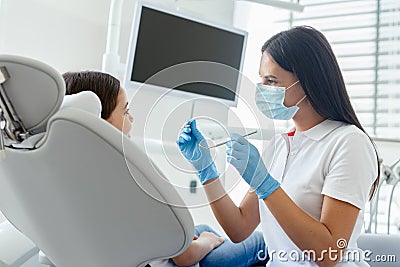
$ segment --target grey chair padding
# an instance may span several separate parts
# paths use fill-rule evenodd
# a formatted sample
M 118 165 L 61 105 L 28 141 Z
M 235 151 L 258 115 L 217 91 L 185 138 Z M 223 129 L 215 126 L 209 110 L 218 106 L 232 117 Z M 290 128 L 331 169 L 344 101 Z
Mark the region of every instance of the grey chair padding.
M 361 234 L 357 242 L 360 249 L 364 251 L 369 250 L 372 254 L 367 256 L 372 260 L 367 262 L 372 267 L 400 267 L 400 234 L 395 235 L 395 234 L 390 235 L 384 234 L 367 234 Z M 397 261 L 391 262 L 388 261 L 384 262 L 378 260 L 384 258 L 378 258 L 376 261 L 375 256 L 379 257 L 384 256 L 386 257 L 390 255 L 395 255 Z
M 33 112 L 39 109 L 44 117 L 36 116 L 24 117 L 33 129 L 43 128 L 47 124 L 47 130 L 38 147 L 34 149 L 22 149 L 6 148 L 6 158 L 0 162 L 0 210 L 11 223 L 37 245 L 55 265 L 63 267 L 76 266 L 100 267 L 119 266 L 123 267 L 142 266 L 155 259 L 169 258 L 180 254 L 191 244 L 194 233 L 193 220 L 183 201 L 177 192 L 162 173 L 138 147 L 114 127 L 97 116 L 77 108 L 65 108 L 54 114 L 54 109 L 59 107 L 59 101 L 54 99 L 52 106 L 40 108 L 40 95 L 36 96 L 32 104 L 25 96 L 23 90 L 19 90 L 12 98 L 21 110 Z M 11 80 L 7 82 L 11 93 L 16 92 L 9 82 L 20 79 L 43 79 L 45 86 L 49 80 L 60 81 L 61 74 L 53 72 L 47 77 L 39 73 L 37 78 L 27 66 L 28 77 L 17 68 L 10 72 Z M 36 90 L 38 94 L 58 95 L 65 88 L 56 86 L 43 90 Z M 18 82 L 23 86 L 27 86 L 28 82 Z M 36 62 L 32 64 L 34 70 Z

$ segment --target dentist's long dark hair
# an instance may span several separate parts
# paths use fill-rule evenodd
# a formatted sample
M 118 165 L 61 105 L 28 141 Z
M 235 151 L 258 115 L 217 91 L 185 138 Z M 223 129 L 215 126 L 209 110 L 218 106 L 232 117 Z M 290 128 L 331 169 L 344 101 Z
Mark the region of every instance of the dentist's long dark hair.
M 346 88 L 343 77 L 335 56 L 328 41 L 322 33 L 311 27 L 305 26 L 300 26 L 279 33 L 270 38 L 261 48 L 262 53 L 265 51 L 284 69 L 294 74 L 298 79 L 308 99 L 312 106 L 318 114 L 325 118 L 354 125 L 367 134 L 360 123 L 351 104 Z M 373 184 L 369 196 L 371 200 L 378 186 L 379 182 L 380 167 L 378 155 L 376 151 L 377 156 L 378 172 L 378 176 Z M 374 142 L 370 139 L 374 146 L 377 152 Z

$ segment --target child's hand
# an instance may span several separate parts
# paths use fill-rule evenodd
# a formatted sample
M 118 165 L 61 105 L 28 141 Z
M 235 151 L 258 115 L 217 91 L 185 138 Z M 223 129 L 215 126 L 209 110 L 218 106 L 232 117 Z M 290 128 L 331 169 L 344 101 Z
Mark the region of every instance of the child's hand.
M 224 238 L 216 236 L 216 235 L 210 232 L 203 232 L 198 236 L 194 236 L 192 243 L 188 249 L 180 255 L 173 258 L 172 259 L 175 264 L 179 266 L 189 266 L 193 265 L 197 263 L 201 260 L 209 253 L 214 249 L 221 245 L 224 241 Z
M 199 237 L 197 241 L 204 242 L 204 244 L 207 244 L 211 246 L 211 249 L 213 249 L 219 246 L 224 242 L 224 238 L 223 237 L 219 237 L 214 234 L 210 232 L 202 232 Z

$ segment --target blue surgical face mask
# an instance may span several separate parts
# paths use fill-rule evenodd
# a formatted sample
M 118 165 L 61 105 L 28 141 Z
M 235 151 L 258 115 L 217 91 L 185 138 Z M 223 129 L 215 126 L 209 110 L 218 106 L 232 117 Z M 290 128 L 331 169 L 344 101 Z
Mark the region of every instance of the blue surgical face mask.
M 287 88 L 281 87 L 265 85 L 258 83 L 256 89 L 255 98 L 256 104 L 260 111 L 266 116 L 271 119 L 282 120 L 287 120 L 292 119 L 298 110 L 299 109 L 298 105 L 301 101 L 305 99 L 306 95 L 301 99 L 295 105 L 291 107 L 287 107 L 283 104 L 285 96 L 285 92 L 293 86 L 299 82 L 298 80 Z

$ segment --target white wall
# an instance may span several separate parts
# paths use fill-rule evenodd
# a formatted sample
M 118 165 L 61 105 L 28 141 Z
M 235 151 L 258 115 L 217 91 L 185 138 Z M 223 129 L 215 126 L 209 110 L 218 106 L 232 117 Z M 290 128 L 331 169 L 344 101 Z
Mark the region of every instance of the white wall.
M 99 69 L 101 65 L 101 56 L 105 47 L 106 29 L 108 14 L 109 1 L 88 0 L 82 1 L 75 0 L 67 1 L 39 0 L 3 0 L 2 36 L 3 44 L 1 48 L 1 53 L 7 53 L 18 54 L 39 59 L 46 62 L 61 71 L 87 69 Z
M 110 0 L 67 0 L 63 1 L 45 0 L 0 0 L 0 53 L 7 53 L 18 54 L 36 58 L 48 63 L 61 71 L 89 69 L 101 69 L 102 57 L 106 46 L 107 28 Z M 175 5 L 183 11 L 188 10 L 205 18 L 228 24 L 232 24 L 233 0 L 152 0 L 158 2 L 169 5 Z M 120 47 L 121 62 L 125 61 L 134 9 L 135 0 L 124 0 Z

